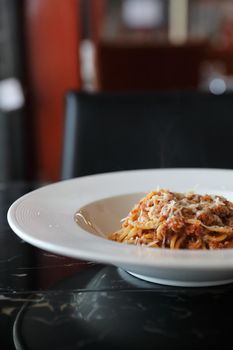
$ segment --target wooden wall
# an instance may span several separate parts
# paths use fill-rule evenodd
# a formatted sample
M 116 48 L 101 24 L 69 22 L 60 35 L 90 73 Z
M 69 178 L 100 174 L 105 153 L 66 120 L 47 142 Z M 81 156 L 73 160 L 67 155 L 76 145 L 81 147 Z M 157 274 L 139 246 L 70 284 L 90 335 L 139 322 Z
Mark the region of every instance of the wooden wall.
M 64 95 L 67 90 L 72 89 L 80 89 L 81 85 L 79 67 L 80 13 L 79 8 L 80 0 L 25 0 L 25 24 L 27 59 L 27 64 L 29 79 L 29 97 L 31 106 L 31 110 L 35 121 L 37 156 L 36 154 L 38 178 L 44 180 L 54 181 L 59 180 L 63 129 L 64 105 Z
M 106 2 L 106 0 L 91 0 L 90 5 L 90 11 L 91 31 L 91 38 L 96 44 L 100 39 L 100 38 L 103 22 L 107 5 Z

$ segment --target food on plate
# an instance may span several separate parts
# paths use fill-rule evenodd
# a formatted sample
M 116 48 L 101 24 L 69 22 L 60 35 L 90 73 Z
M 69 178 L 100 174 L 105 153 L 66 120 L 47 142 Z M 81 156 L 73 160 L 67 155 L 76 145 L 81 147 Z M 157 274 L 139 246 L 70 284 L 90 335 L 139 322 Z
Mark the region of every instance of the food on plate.
M 233 248 L 233 203 L 221 196 L 208 194 L 202 195 L 192 192 L 184 193 L 172 192 L 166 189 L 158 189 L 160 190 L 150 192 L 135 205 L 126 218 L 124 218 L 120 230 L 110 234 L 108 238 L 113 241 L 150 247 L 159 248 L 182 249 L 212 249 Z

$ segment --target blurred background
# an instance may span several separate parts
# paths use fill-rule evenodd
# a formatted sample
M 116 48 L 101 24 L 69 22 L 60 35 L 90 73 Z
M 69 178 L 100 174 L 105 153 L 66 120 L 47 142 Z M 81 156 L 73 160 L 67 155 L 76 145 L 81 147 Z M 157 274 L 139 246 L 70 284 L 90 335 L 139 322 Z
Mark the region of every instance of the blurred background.
M 233 0 L 37 0 L 0 0 L 0 181 L 16 179 L 21 180 L 57 181 L 60 177 L 62 146 L 64 129 L 64 97 L 67 91 L 72 90 L 93 92 L 102 91 L 128 91 L 201 90 L 217 95 L 233 90 Z

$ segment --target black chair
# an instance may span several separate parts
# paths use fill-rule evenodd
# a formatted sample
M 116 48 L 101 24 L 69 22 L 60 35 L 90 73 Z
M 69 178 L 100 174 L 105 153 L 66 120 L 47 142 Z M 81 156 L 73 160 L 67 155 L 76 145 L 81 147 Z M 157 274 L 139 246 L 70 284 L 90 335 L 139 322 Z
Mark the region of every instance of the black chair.
M 148 93 L 105 93 L 93 94 L 69 92 L 66 97 L 65 130 L 61 177 L 64 179 L 91 174 L 114 171 L 135 169 L 181 167 L 233 168 L 232 140 L 233 128 L 233 94 L 227 94 L 216 96 L 211 94 L 198 92 Z

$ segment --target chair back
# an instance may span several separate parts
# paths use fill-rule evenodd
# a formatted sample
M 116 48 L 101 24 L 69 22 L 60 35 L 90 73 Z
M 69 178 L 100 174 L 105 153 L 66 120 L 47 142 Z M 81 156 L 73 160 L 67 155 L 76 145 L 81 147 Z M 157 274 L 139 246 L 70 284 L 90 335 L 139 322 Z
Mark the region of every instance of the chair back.
M 138 169 L 178 167 L 227 168 L 233 168 L 232 142 L 233 124 L 233 94 L 226 94 L 218 96 L 206 93 L 196 92 L 130 93 L 100 93 L 94 94 L 69 92 L 66 97 L 65 130 L 61 178 L 64 179 L 91 174 L 115 171 Z

